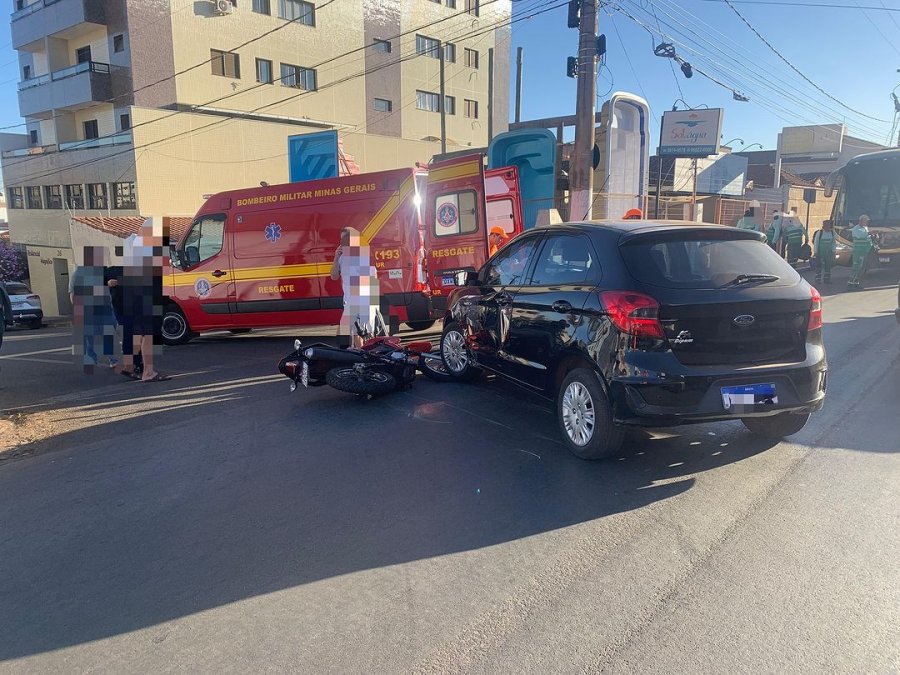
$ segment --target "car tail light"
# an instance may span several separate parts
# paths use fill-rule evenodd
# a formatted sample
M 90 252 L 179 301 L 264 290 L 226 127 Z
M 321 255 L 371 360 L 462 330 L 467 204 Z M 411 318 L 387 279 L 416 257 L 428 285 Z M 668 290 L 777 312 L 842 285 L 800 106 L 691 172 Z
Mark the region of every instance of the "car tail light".
M 658 317 L 659 305 L 657 301 L 651 297 L 640 293 L 625 291 L 605 291 L 600 293 L 600 298 L 612 322 L 619 330 L 634 336 L 659 340 L 665 339 L 663 329 Z
M 822 301 L 819 291 L 814 287 L 810 287 L 811 297 L 812 301 L 807 330 L 813 330 L 821 328 L 823 324 Z

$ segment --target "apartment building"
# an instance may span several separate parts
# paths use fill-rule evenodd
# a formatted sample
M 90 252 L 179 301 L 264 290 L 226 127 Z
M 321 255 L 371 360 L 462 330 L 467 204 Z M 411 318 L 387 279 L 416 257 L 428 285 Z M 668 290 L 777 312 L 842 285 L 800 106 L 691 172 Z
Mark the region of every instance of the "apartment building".
M 19 55 L 18 100 L 26 131 L 16 148 L 5 142 L 2 161 L 12 240 L 26 245 L 33 288 L 48 299 L 47 314 L 68 313 L 64 288 L 74 261 L 70 223 L 71 217 L 183 216 L 193 214 L 208 193 L 288 180 L 288 137 L 328 129 L 337 130 L 343 149 L 364 172 L 429 161 L 440 149 L 442 105 L 445 113 L 447 151 L 486 146 L 490 134 L 507 130 L 511 0 L 141 0 L 17 0 L 11 18 L 12 45 Z M 440 99 L 440 58 L 443 51 L 445 100 Z

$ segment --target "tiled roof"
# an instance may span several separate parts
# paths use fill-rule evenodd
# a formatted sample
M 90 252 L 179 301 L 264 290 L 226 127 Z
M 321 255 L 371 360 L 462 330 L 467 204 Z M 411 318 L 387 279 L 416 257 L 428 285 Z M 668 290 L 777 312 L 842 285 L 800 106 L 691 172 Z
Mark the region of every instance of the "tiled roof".
M 123 238 L 138 232 L 140 227 L 146 222 L 146 218 L 139 216 L 124 216 L 114 217 L 92 216 L 75 216 L 72 220 L 102 232 Z M 164 217 L 163 221 L 168 223 L 170 238 L 174 240 L 180 238 L 192 221 L 191 217 Z

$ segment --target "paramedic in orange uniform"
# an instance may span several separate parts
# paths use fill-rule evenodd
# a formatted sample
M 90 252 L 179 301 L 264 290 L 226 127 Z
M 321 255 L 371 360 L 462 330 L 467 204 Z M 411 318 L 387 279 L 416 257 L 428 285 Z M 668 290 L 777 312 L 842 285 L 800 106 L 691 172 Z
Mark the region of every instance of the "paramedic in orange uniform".
M 489 236 L 489 257 L 493 256 L 508 240 L 505 232 L 502 227 L 495 226 L 490 229 Z

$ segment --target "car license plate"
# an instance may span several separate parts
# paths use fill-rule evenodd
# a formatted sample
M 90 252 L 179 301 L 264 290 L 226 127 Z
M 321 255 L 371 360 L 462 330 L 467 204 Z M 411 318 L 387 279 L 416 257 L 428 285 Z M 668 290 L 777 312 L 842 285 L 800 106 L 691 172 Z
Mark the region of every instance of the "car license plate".
M 879 263 L 884 264 L 888 264 L 891 262 L 891 258 L 888 256 L 879 256 L 878 261 L 879 259 Z
M 304 387 L 308 387 L 309 373 L 309 368 L 308 363 L 304 361 L 302 365 L 301 376 L 301 382 Z
M 723 405 L 726 411 L 734 413 L 757 412 L 764 407 L 777 405 L 778 401 L 775 384 L 771 383 L 758 384 L 729 387 L 723 387 L 721 390 Z

